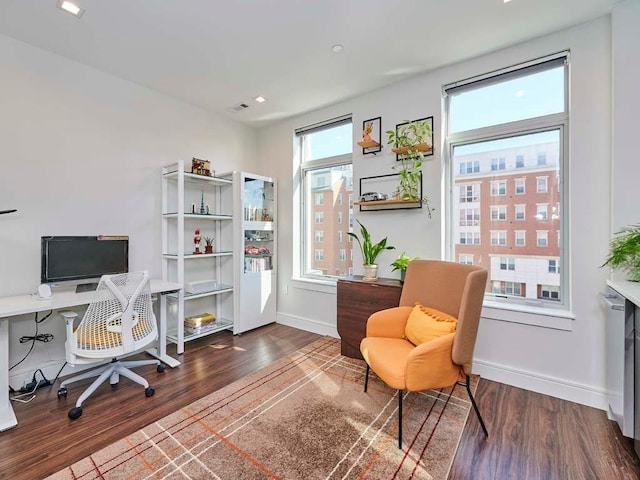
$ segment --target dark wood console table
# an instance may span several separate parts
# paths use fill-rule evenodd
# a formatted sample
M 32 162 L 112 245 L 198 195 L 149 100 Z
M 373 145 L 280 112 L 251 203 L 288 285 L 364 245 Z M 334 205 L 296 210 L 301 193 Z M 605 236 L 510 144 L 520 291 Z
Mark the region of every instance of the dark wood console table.
M 380 278 L 375 282 L 362 281 L 362 276 L 351 276 L 337 280 L 337 329 L 341 339 L 341 353 L 349 357 L 363 359 L 360 350 L 360 342 L 365 336 L 367 319 L 374 312 L 388 308 L 398 306 L 402 289 L 402 285 L 399 280 Z

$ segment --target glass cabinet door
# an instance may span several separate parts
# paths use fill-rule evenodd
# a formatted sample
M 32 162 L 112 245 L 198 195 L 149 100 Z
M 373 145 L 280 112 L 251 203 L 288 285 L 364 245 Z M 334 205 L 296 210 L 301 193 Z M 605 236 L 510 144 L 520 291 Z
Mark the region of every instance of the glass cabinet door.
M 273 269 L 274 239 L 274 216 L 275 210 L 274 183 L 260 178 L 255 178 L 247 176 L 244 180 L 243 185 L 244 190 L 243 194 L 244 226 L 243 232 L 244 240 L 244 273 L 269 271 Z

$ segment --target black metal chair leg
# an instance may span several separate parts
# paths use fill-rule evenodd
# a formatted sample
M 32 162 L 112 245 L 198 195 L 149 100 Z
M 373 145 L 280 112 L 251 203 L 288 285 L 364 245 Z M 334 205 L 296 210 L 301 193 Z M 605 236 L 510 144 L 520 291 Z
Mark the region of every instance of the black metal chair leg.
M 402 402 L 403 390 L 398 390 L 398 413 L 399 411 L 398 420 L 398 448 L 402 450 Z
M 470 378 L 467 374 L 465 386 L 468 394 L 472 403 L 474 409 L 483 431 L 486 437 L 488 437 L 488 432 L 479 410 L 472 393 L 470 389 Z
M 369 372 L 370 368 L 368 364 L 366 366 L 365 380 L 364 387 L 364 391 L 366 394 L 368 386 Z

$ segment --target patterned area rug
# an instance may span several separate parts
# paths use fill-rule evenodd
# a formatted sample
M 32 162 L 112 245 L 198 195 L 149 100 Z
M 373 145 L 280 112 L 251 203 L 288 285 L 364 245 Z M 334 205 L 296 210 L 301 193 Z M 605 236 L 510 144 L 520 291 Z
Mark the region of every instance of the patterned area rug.
M 305 479 L 446 479 L 470 409 L 470 403 L 463 387 L 456 387 L 449 398 L 450 389 L 407 394 L 403 401 L 403 450 L 397 448 L 397 395 L 371 373 L 367 394 L 363 392 L 365 362 L 341 356 L 338 340 L 326 337 L 281 360 L 199 400 L 53 475 L 48 479 Z M 476 388 L 477 378 L 473 378 L 472 391 Z

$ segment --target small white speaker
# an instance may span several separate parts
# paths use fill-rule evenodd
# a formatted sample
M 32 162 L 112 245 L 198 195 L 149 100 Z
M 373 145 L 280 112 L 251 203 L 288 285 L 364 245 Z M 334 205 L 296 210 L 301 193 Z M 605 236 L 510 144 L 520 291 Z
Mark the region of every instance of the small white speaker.
M 46 284 L 40 284 L 38 288 L 38 294 L 39 298 L 44 299 L 48 299 L 52 297 L 52 294 L 50 286 Z

